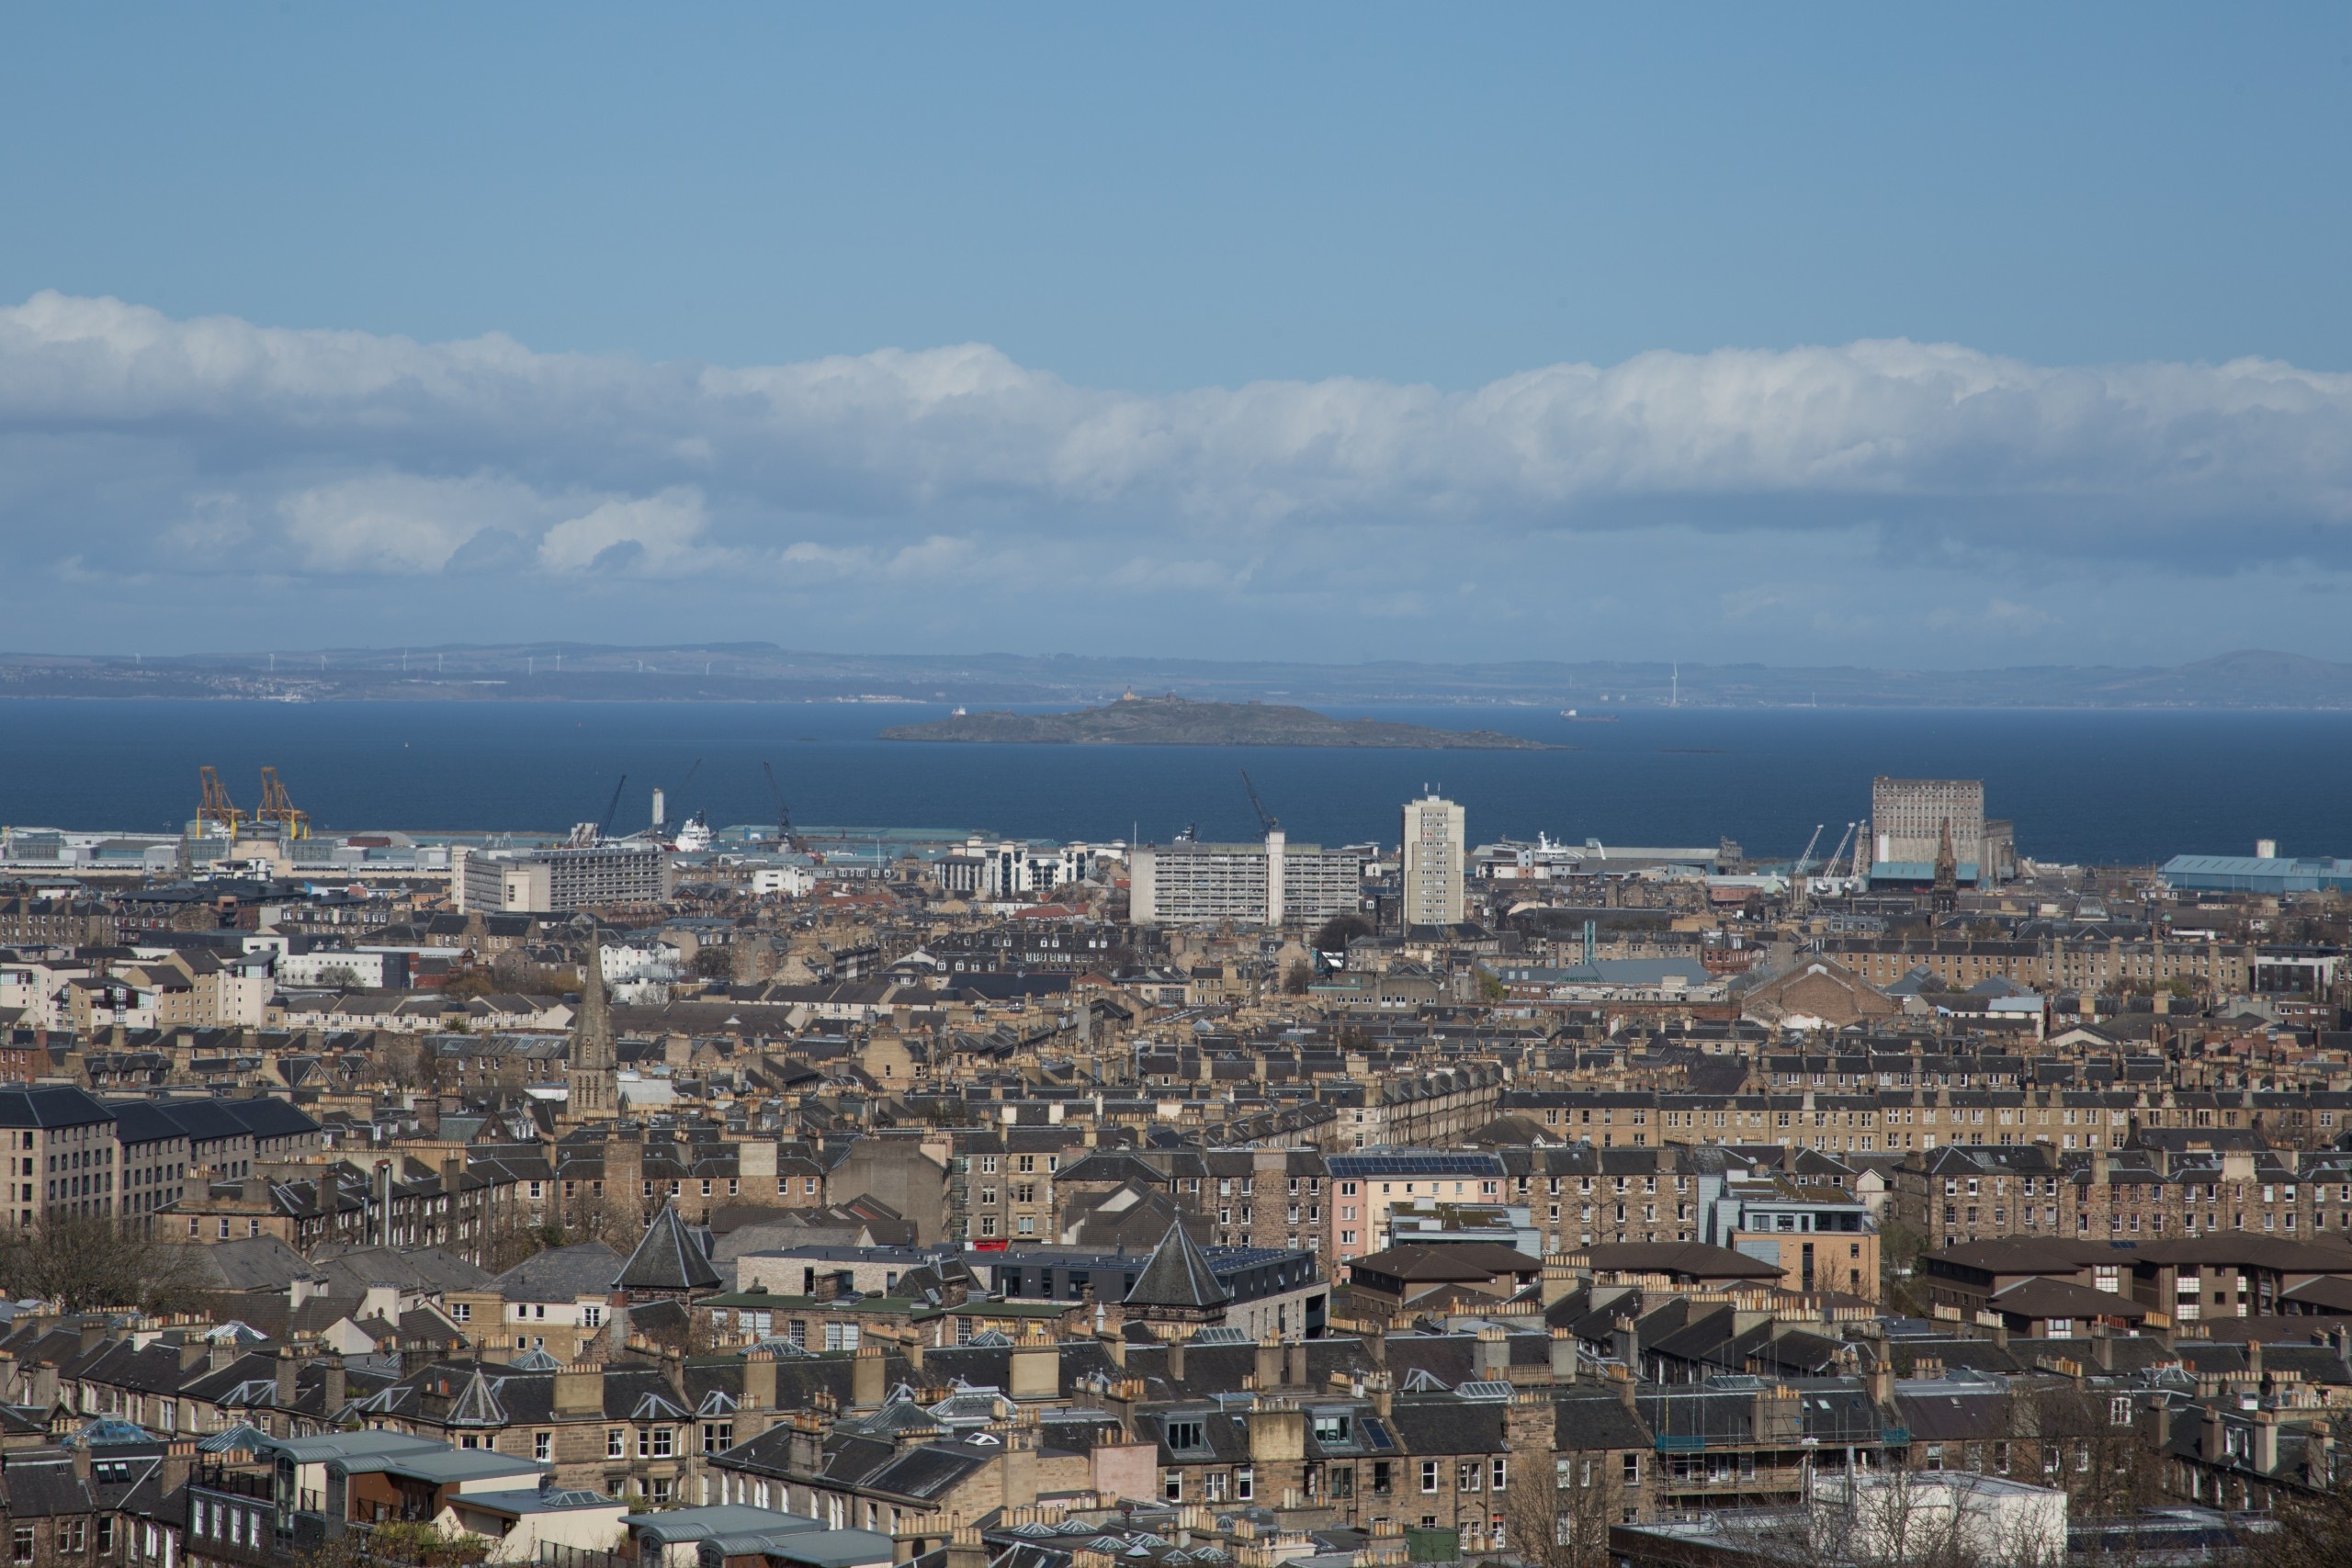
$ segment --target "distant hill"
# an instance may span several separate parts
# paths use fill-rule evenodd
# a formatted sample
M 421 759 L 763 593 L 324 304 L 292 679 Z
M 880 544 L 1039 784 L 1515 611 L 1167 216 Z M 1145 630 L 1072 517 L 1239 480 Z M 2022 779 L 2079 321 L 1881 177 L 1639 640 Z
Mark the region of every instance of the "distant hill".
M 2241 650 L 2172 667 L 2030 666 L 1954 671 L 1587 660 L 1334 664 L 1263 660 L 985 653 L 843 655 L 753 643 L 630 646 L 551 643 L 407 649 L 320 649 L 157 657 L 0 652 L 0 697 L 196 698 L 287 701 L 733 701 L 1075 705 L 1107 703 L 1125 690 L 1173 691 L 1210 703 L 1499 705 L 1576 708 L 1591 715 L 1662 707 L 2028 707 L 2352 709 L 2352 665 L 2267 650 Z
M 937 722 L 885 728 L 880 737 L 888 740 L 1007 743 L 1329 747 L 1442 750 L 1544 750 L 1543 743 L 1489 730 L 1455 731 L 1374 719 L 1339 719 L 1302 707 L 1277 705 L 1195 702 L 1170 694 L 1141 698 L 1128 696 L 1098 708 L 1052 714 L 960 713 Z
M 2240 650 L 2170 669 L 2124 672 L 2099 687 L 2120 705 L 2345 707 L 2352 705 L 2352 665 L 2265 650 Z

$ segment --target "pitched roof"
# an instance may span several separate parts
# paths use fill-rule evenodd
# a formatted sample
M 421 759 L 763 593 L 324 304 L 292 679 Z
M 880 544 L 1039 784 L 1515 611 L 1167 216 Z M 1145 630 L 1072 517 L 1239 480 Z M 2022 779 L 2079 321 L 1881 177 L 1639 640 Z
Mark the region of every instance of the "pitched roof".
M 1204 1309 L 1224 1305 L 1232 1298 L 1216 1279 L 1198 1244 L 1194 1242 L 1181 1223 L 1172 1224 L 1124 1302 L 1128 1305 Z
M 2126 1297 L 2085 1287 L 2066 1280 L 2037 1276 L 2016 1282 L 1988 1298 L 1992 1309 L 2004 1314 L 2035 1320 L 2083 1317 L 2116 1317 L 2136 1320 L 2145 1315 L 2146 1309 Z
M 511 1302 L 571 1302 L 584 1296 L 600 1296 L 610 1289 L 619 1255 L 605 1244 L 594 1241 L 545 1250 L 515 1265 L 492 1281 L 492 1287 Z
M 1412 1282 L 1456 1282 L 1489 1280 L 1498 1275 L 1532 1275 L 1542 1272 L 1541 1261 L 1510 1247 L 1494 1243 L 1472 1242 L 1437 1245 L 1406 1244 L 1359 1258 L 1351 1266 L 1355 1269 Z
M 675 1291 L 717 1290 L 722 1283 L 716 1269 L 685 1226 L 674 1205 L 664 1203 L 613 1283 L 616 1288 L 632 1291 Z

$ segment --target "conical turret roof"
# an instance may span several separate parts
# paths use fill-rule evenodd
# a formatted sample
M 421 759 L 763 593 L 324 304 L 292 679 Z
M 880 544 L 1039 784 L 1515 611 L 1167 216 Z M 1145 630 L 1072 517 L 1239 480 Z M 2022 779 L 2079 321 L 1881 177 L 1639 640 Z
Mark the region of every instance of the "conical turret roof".
M 1216 1279 L 1204 1253 L 1179 1220 L 1171 1225 L 1124 1301 L 1129 1306 L 1210 1310 L 1227 1303 L 1232 1299 Z
M 722 1283 L 718 1272 L 673 1205 L 662 1205 L 615 1280 L 615 1288 L 633 1292 L 685 1292 L 718 1289 Z

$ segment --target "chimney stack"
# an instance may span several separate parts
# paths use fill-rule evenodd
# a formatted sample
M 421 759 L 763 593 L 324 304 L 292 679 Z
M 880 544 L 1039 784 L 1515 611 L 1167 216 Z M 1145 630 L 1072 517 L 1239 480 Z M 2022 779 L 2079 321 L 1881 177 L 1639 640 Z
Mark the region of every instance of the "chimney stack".
M 853 1359 L 852 1404 L 854 1407 L 863 1410 L 878 1409 L 883 1403 L 887 1393 L 886 1359 L 881 1346 L 876 1344 L 861 1344 Z
M 1615 1358 L 1635 1379 L 1639 1377 L 1641 1351 L 1637 1320 L 1629 1315 L 1620 1315 L 1614 1321 L 1612 1337 Z
M 557 1371 L 553 1379 L 552 1400 L 554 1409 L 558 1414 L 579 1415 L 601 1414 L 604 1408 L 605 1366 L 599 1361 L 582 1359 Z

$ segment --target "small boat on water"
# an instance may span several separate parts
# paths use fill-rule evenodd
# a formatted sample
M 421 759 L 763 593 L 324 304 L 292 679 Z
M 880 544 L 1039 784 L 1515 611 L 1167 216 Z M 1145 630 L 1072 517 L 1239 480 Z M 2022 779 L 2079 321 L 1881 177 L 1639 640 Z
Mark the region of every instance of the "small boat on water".
M 1560 710 L 1560 717 L 1570 722 L 1591 723 L 1618 723 L 1618 715 L 1595 715 L 1589 716 L 1580 715 L 1577 709 L 1569 708 Z

